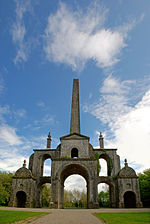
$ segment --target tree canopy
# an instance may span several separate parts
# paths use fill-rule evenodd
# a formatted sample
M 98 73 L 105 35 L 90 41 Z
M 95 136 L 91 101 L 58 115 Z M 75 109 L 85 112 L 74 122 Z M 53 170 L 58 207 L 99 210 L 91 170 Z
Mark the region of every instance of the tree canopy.
M 144 207 L 150 207 L 150 169 L 146 169 L 148 170 L 143 171 L 143 173 L 139 173 L 138 176 L 139 176 L 139 180 L 141 195 L 141 200 L 143 204 Z
M 12 173 L 2 172 L 0 170 L 0 205 L 8 205 L 8 204 L 10 197 L 12 182 L 12 178 L 13 174 Z

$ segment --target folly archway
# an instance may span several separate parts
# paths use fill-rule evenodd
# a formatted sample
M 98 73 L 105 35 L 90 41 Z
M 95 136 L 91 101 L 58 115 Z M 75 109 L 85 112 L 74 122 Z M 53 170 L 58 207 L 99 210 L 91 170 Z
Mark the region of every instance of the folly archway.
M 125 191 L 124 198 L 124 207 L 127 208 L 135 208 L 136 206 L 136 198 L 135 193 L 131 191 L 127 191 L 126 193 Z
M 64 208 L 64 183 L 66 179 L 70 176 L 74 174 L 77 174 L 81 176 L 85 179 L 87 188 L 87 207 L 89 207 L 90 188 L 89 185 L 89 174 L 86 168 L 80 165 L 76 164 L 72 164 L 67 166 L 62 170 L 60 177 L 59 195 L 58 202 L 58 208 Z
M 25 207 L 26 203 L 26 193 L 23 191 L 18 191 L 16 194 L 17 203 L 17 207 L 23 207 L 21 208 Z

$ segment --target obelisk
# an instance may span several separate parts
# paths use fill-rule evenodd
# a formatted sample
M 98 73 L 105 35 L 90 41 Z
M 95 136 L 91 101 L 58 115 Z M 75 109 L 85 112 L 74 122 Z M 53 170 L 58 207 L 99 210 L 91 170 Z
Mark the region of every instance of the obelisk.
M 78 79 L 74 79 L 73 82 L 72 98 L 71 116 L 70 130 L 70 134 L 75 133 L 80 134 L 80 115 L 79 100 L 79 81 Z

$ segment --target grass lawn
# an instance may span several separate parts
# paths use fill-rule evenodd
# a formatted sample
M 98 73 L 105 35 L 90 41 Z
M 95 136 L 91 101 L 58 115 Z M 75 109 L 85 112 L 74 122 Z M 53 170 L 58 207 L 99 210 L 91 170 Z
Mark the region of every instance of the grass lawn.
M 138 212 L 140 213 L 136 212 L 124 212 L 119 213 L 94 213 L 94 217 L 95 216 L 100 219 L 104 221 L 105 223 L 110 224 L 150 224 L 150 213 L 146 212 Z
M 16 221 L 25 220 L 31 218 L 31 217 L 36 219 L 37 218 L 38 218 L 44 215 L 45 215 L 50 213 L 42 212 L 36 212 L 20 211 L 14 211 L 0 210 L 0 224 L 4 224 L 13 223 Z

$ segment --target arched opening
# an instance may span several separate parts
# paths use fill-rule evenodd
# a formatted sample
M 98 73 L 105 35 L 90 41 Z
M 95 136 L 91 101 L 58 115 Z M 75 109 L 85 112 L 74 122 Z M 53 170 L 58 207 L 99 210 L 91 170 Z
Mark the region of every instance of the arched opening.
M 73 148 L 71 151 L 71 158 L 78 158 L 78 149 L 77 148 Z
M 25 207 L 26 203 L 26 193 L 23 191 L 19 191 L 16 193 L 17 203 L 17 207 L 23 207 L 21 208 Z
M 113 163 L 111 158 L 105 153 L 104 153 L 100 155 L 99 159 L 104 159 L 102 160 L 106 161 L 107 166 L 106 164 L 107 169 L 106 167 L 105 170 L 108 170 L 104 172 L 107 172 L 106 176 L 111 176 L 111 174 L 113 167 Z
M 83 178 L 84 178 L 84 182 L 86 182 L 87 189 L 86 194 L 87 202 L 86 207 L 88 207 L 89 189 L 89 177 L 88 172 L 83 166 L 76 164 L 73 164 L 66 166 L 61 173 L 60 178 L 60 186 L 59 197 L 58 208 L 64 208 L 64 196 L 65 198 L 64 189 L 64 184 L 66 187 L 67 179 L 69 176 L 73 176 L 74 177 L 69 177 L 75 179 L 74 176 L 72 175 L 77 174 L 78 176 L 77 178 L 79 178 L 79 175 Z M 80 184 L 76 182 L 76 185 Z M 82 188 L 85 189 L 85 187 Z
M 36 206 L 38 208 L 44 207 L 48 207 L 50 206 L 51 198 L 51 181 L 47 182 L 48 181 L 44 179 L 46 178 L 42 178 L 41 182 L 38 184 L 37 191 Z
M 47 155 L 47 154 L 43 156 L 41 170 L 41 175 L 44 176 L 51 176 L 51 173 L 52 161 L 50 157 L 50 155 Z
M 43 172 L 43 176 L 51 176 L 51 166 L 52 162 L 50 158 L 48 160 L 47 158 L 44 162 Z
M 126 193 L 125 191 L 124 198 L 124 204 L 125 208 L 135 208 L 136 206 L 136 198 L 135 193 L 131 191 L 127 191 Z
M 104 183 L 100 183 L 99 185 L 98 183 L 98 201 L 99 207 L 111 207 L 110 196 L 111 192 L 110 191 L 110 187 L 109 185 Z
M 69 175 L 71 176 L 67 177 L 64 183 L 64 208 L 86 208 L 87 206 L 87 192 L 86 181 L 81 175 L 77 175 L 73 174 L 75 175 Z
M 42 188 L 41 197 L 42 195 L 41 200 L 41 207 L 46 208 L 50 207 L 51 197 L 51 184 L 47 183 L 42 185 Z
M 107 176 L 108 173 L 107 168 L 107 163 L 105 159 L 101 158 L 99 159 L 100 169 L 99 176 Z

